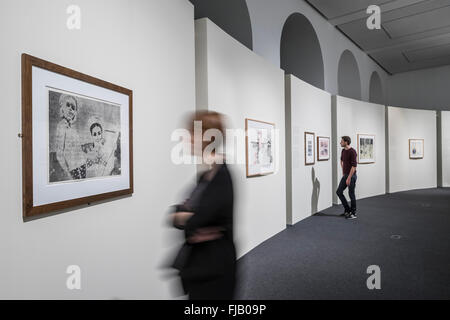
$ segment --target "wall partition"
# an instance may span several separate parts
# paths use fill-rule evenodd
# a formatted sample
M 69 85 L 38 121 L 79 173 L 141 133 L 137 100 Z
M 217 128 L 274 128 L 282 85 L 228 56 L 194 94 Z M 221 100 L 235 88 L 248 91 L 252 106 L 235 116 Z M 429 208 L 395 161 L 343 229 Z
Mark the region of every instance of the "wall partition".
M 287 224 L 294 224 L 320 211 L 332 206 L 332 177 L 331 132 L 331 95 L 291 75 L 286 75 L 286 127 L 287 171 Z
M 342 176 L 342 171 L 340 163 L 340 158 L 342 149 L 339 145 L 342 136 L 349 136 L 352 141 L 351 146 L 357 151 L 358 157 L 357 172 L 356 197 L 359 199 L 384 194 L 386 191 L 385 174 L 386 176 L 385 141 L 385 106 L 356 100 L 339 96 L 333 96 L 333 130 L 335 139 L 333 146 L 336 156 L 334 166 L 334 189 L 335 191 Z M 333 193 L 335 203 L 338 203 L 338 199 L 335 193 Z
M 437 188 L 437 142 L 436 111 L 420 110 L 411 109 L 396 107 L 388 107 L 389 155 L 389 193 L 408 190 L 428 188 Z
M 441 172 L 442 176 L 441 180 L 441 187 L 450 187 L 450 111 L 442 111 L 440 119 L 441 119 L 441 134 L 440 132 L 441 138 L 441 146 L 440 144 L 441 152 Z
M 246 151 L 245 136 L 236 137 L 236 153 L 235 164 L 230 164 L 234 181 L 236 203 L 235 208 L 235 234 L 239 257 L 244 254 L 286 227 L 285 132 L 284 87 L 284 75 L 283 71 L 275 67 L 234 39 L 208 19 L 201 19 L 196 21 L 196 40 L 197 108 L 217 111 L 227 115 L 230 129 L 234 129 L 237 134 L 245 132 L 246 119 L 250 119 L 274 124 L 276 132 L 280 134 L 273 141 L 272 146 L 275 150 L 275 168 L 274 173 L 262 176 L 247 177 L 245 155 Z

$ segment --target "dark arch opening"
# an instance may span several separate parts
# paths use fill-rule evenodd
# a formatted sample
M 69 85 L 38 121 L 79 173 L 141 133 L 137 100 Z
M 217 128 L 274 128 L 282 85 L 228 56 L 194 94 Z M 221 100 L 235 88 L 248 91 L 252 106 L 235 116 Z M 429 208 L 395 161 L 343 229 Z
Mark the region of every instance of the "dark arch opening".
M 381 104 L 385 104 L 385 100 L 384 97 L 382 84 L 381 79 L 379 75 L 376 71 L 374 71 L 371 76 L 370 80 L 369 95 L 369 101 L 374 103 Z
M 208 18 L 235 39 L 251 50 L 253 50 L 252 30 L 248 8 L 245 0 L 189 0 L 195 6 L 195 19 Z
M 294 13 L 289 16 L 284 25 L 281 38 L 280 55 L 280 65 L 286 74 L 291 74 L 318 88 L 324 89 L 324 67 L 321 47 L 316 33 L 310 21 L 303 15 L 299 13 Z
M 361 100 L 361 81 L 360 74 L 356 59 L 351 51 L 345 50 L 342 54 L 339 61 L 338 72 L 338 94 L 345 97 Z

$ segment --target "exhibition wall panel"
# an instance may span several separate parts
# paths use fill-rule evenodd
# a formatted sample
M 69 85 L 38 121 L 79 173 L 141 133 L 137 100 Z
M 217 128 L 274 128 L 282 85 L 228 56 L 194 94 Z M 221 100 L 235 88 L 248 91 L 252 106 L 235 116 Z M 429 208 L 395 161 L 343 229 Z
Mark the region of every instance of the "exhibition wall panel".
M 395 107 L 388 107 L 389 154 L 389 193 L 415 189 L 430 188 L 437 188 L 437 146 L 436 111 L 419 110 Z M 423 158 L 417 159 L 410 159 L 410 139 L 423 139 Z
M 287 224 L 294 224 L 320 211 L 332 206 L 332 169 L 331 144 L 331 95 L 291 75 L 286 75 L 286 116 L 287 192 Z M 315 133 L 313 151 L 315 155 L 315 163 L 310 165 L 305 163 L 305 132 Z M 318 160 L 318 137 L 328 138 L 328 160 Z
M 441 151 L 442 179 L 442 187 L 450 187 L 450 111 L 441 111 L 441 147 L 442 153 Z
M 334 189 L 335 191 L 342 177 L 342 171 L 340 163 L 341 148 L 339 144 L 342 136 L 349 136 L 352 141 L 351 145 L 358 153 L 356 192 L 357 199 L 385 194 L 386 190 L 386 166 L 385 149 L 386 145 L 385 136 L 385 106 L 351 99 L 338 96 L 333 96 L 333 125 L 336 139 L 333 146 L 336 154 L 334 181 Z M 364 139 L 368 139 L 373 141 L 373 151 L 369 150 L 370 156 L 360 154 L 359 151 L 363 150 Z M 334 202 L 338 204 L 338 199 L 334 191 Z M 346 195 L 348 198 L 348 190 L 346 190 Z
M 235 236 L 239 257 L 244 254 L 286 227 L 286 207 L 285 152 L 284 140 L 285 132 L 284 99 L 284 75 L 282 70 L 273 66 L 228 35 L 208 19 L 201 19 L 196 21 L 197 91 L 197 108 L 218 111 L 228 116 L 230 128 L 244 131 L 246 118 L 273 123 L 279 135 L 279 139 L 275 139 L 275 159 L 276 169 L 275 173 L 264 176 L 247 178 L 245 160 L 245 136 L 237 139 L 236 159 L 241 161 L 237 164 L 230 165 L 234 179 L 235 195 Z
M 194 181 L 196 169 L 192 166 L 177 166 L 171 162 L 171 132 L 181 125 L 183 113 L 195 110 L 194 8 L 188 0 L 163 1 L 153 0 L 136 0 L 131 2 L 100 0 L 96 1 L 80 0 L 76 2 L 81 10 L 81 29 L 69 30 L 66 23 L 71 14 L 65 14 L 69 3 L 65 1 L 2 0 L 0 14 L 0 36 L 2 48 L 0 52 L 0 82 L 2 90 L 2 151 L 0 166 L 4 168 L 0 182 L 1 207 L 0 214 L 0 299 L 161 299 L 172 298 L 172 283 L 162 276 L 162 265 L 183 232 L 168 229 L 166 222 L 168 207 L 176 202 L 184 199 L 178 191 L 184 182 Z M 134 195 L 95 204 L 25 222 L 22 217 L 21 141 L 16 137 L 21 130 L 21 53 L 27 53 L 133 90 L 134 124 Z M 68 290 L 66 283 L 69 276 L 66 271 L 71 264 L 81 268 L 81 290 Z

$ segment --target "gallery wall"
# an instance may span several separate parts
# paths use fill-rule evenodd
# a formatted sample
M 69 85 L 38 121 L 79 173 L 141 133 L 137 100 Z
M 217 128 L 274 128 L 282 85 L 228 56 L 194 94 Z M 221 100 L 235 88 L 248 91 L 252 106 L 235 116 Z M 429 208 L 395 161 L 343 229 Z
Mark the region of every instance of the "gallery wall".
M 287 183 L 287 224 L 294 224 L 320 211 L 332 206 L 332 159 L 330 150 L 330 157 L 328 161 L 317 161 L 317 136 L 330 137 L 330 147 L 331 149 L 331 95 L 291 75 L 286 75 L 286 125 Z M 305 141 L 304 136 L 305 132 L 315 133 L 315 145 L 314 152 L 316 160 L 314 165 L 305 165 Z
M 333 144 L 336 158 L 334 172 L 334 190 L 336 190 L 339 182 L 342 177 L 342 171 L 340 163 L 340 158 L 342 149 L 339 145 L 341 136 L 349 136 L 352 141 L 351 145 L 358 153 L 358 134 L 371 135 L 375 135 L 374 146 L 375 163 L 358 163 L 357 168 L 356 197 L 359 199 L 384 194 L 386 191 L 385 172 L 386 168 L 385 147 L 385 106 L 351 99 L 338 96 L 333 96 L 333 128 L 336 138 Z M 335 193 L 333 193 L 334 203 L 338 203 L 338 199 Z M 344 192 L 348 198 L 348 189 Z
M 186 0 L 161 1 L 155 0 L 135 0 L 131 2 L 103 0 L 90 1 L 82 0 L 77 1 L 82 17 L 81 30 L 69 30 L 66 26 L 68 15 L 65 10 L 72 2 L 57 0 L 38 1 L 16 0 L 2 0 L 0 14 L 0 37 L 2 44 L 0 55 L 0 82 L 2 89 L 2 151 L 0 166 L 4 168 L 0 182 L 1 205 L 0 224 L 0 299 L 163 299 L 172 297 L 172 281 L 162 277 L 164 264 L 175 244 L 179 231 L 172 231 L 166 226 L 167 207 L 182 199 L 182 186 L 195 178 L 195 169 L 187 166 L 177 166 L 171 163 L 171 132 L 181 124 L 181 114 L 195 109 L 195 91 L 194 12 L 192 4 Z M 21 141 L 17 136 L 21 129 L 21 53 L 30 54 L 133 90 L 134 96 L 134 170 L 135 192 L 133 196 L 92 205 L 26 222 L 22 218 Z M 67 275 L 66 270 L 69 265 L 78 265 L 81 269 L 81 290 L 68 290 L 66 286 Z
M 311 24 L 317 37 L 323 56 L 323 66 L 316 67 L 317 56 L 308 55 L 316 45 L 315 40 L 305 32 L 308 27 L 300 29 L 289 38 L 289 42 L 297 37 L 298 42 L 286 43 L 291 48 L 301 47 L 308 48 L 297 55 L 308 59 L 297 62 L 301 66 L 301 73 L 310 76 L 302 79 L 307 81 L 312 78 L 325 79 L 325 90 L 333 94 L 340 94 L 337 75 L 340 57 L 345 50 L 350 50 L 355 57 L 360 72 L 361 100 L 376 103 L 402 106 L 423 109 L 450 110 L 448 103 L 450 94 L 446 88 L 450 75 L 450 67 L 446 66 L 401 73 L 392 75 L 388 74 L 373 60 L 330 23 L 304 0 L 239 0 L 227 1 L 227 6 L 222 5 L 224 1 L 190 0 L 198 5 L 199 17 L 208 17 L 228 33 L 232 35 L 257 53 L 276 66 L 280 66 L 280 42 L 283 46 L 283 28 L 288 25 L 294 15 L 305 17 Z M 380 76 L 381 95 L 374 99 L 371 95 L 371 81 L 374 71 Z M 317 75 L 317 69 L 322 73 Z
M 442 187 L 450 187 L 450 111 L 442 111 L 441 114 L 441 163 L 442 169 L 441 167 L 442 178 L 441 176 L 442 182 Z
M 279 140 L 275 142 L 279 148 L 275 158 L 278 166 L 275 173 L 267 176 L 247 178 L 245 162 L 245 146 L 243 138 L 239 140 L 237 151 L 244 159 L 243 163 L 230 165 L 234 179 L 235 197 L 235 236 L 239 257 L 244 254 L 286 227 L 285 140 L 284 85 L 284 75 L 282 71 L 272 65 L 227 34 L 208 19 L 196 20 L 197 99 L 197 108 L 214 110 L 225 114 L 228 118 L 228 124 L 231 129 L 245 129 L 245 118 L 274 123 L 279 133 Z
M 437 150 L 436 111 L 418 110 L 396 107 L 388 107 L 388 122 L 389 140 L 388 144 L 389 164 L 389 193 L 399 192 L 401 191 L 437 187 Z M 410 159 L 409 154 L 409 139 L 424 139 L 424 155 L 423 159 Z

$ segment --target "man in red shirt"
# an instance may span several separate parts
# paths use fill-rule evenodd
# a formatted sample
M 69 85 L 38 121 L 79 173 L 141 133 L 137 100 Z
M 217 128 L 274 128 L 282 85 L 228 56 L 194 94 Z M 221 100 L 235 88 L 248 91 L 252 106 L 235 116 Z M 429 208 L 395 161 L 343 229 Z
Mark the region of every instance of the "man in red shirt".
M 343 149 L 341 155 L 341 165 L 343 172 L 343 176 L 340 182 L 336 193 L 341 201 L 344 207 L 345 211 L 342 215 L 349 219 L 356 219 L 356 203 L 355 190 L 357 177 L 356 173 L 357 161 L 357 154 L 355 150 L 350 146 L 351 142 L 351 138 L 347 136 L 343 136 L 340 144 Z M 348 187 L 349 189 L 349 194 L 351 201 L 351 208 L 349 205 L 345 196 L 343 192 Z

